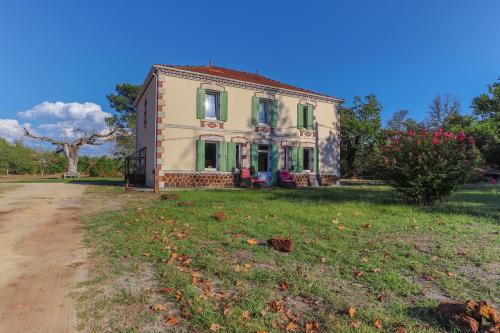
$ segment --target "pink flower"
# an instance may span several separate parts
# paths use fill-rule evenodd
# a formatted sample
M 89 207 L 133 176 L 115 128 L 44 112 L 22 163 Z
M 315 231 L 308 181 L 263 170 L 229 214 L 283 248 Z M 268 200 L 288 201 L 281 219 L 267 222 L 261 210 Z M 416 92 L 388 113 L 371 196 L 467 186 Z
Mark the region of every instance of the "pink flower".
M 474 145 L 476 143 L 475 139 L 471 137 L 471 138 L 468 139 L 468 143 L 471 145 Z
M 413 136 L 417 133 L 415 131 L 411 130 L 407 132 L 407 135 Z
M 461 131 L 457 137 L 457 140 L 461 142 L 465 139 L 465 134 L 462 130 L 462 133 Z
M 445 132 L 444 135 L 444 136 L 448 138 L 452 138 L 454 135 L 452 132 L 448 131 L 449 132 Z
M 431 140 L 431 144 L 435 145 L 439 143 L 439 141 L 438 137 L 434 137 L 432 141 Z
M 417 141 L 417 145 L 420 145 L 421 144 L 421 140 L 419 138 Z

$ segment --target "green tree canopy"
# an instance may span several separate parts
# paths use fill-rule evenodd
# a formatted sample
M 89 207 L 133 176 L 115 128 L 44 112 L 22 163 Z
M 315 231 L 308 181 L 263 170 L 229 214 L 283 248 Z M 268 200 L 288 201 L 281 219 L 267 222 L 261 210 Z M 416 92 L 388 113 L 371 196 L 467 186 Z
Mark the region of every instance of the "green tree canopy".
M 340 106 L 339 111 L 341 122 L 341 157 L 343 169 L 342 173 L 351 177 L 362 174 L 370 170 L 374 166 L 379 144 L 381 139 L 381 113 L 382 107 L 375 95 L 371 94 L 362 99 L 358 96 L 354 97 L 353 105 L 348 107 Z

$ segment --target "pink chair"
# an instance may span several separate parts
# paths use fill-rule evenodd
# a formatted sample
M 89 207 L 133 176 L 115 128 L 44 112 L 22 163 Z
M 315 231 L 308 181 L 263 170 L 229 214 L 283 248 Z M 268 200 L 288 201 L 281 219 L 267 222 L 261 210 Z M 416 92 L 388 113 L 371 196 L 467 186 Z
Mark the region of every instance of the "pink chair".
M 297 184 L 296 183 L 292 178 L 288 170 L 284 169 L 279 171 L 279 185 L 284 187 L 291 188 L 296 188 Z
M 250 169 L 246 168 L 242 168 L 241 173 L 241 175 L 240 186 L 249 188 L 253 188 L 255 187 L 260 188 L 264 188 L 266 185 L 266 181 L 262 179 L 254 178 L 251 177 L 251 174 Z

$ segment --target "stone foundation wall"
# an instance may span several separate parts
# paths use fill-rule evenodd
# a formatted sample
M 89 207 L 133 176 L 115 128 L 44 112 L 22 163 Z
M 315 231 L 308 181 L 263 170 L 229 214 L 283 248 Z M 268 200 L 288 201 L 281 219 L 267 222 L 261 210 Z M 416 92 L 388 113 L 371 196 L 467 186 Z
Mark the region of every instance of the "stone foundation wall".
M 310 186 L 309 181 L 309 177 L 314 175 L 312 175 L 304 173 L 291 173 L 292 179 L 296 182 L 298 187 L 306 187 Z M 320 174 L 319 185 L 322 186 L 330 186 L 335 184 L 336 180 L 336 176 L 333 174 Z
M 226 172 L 222 173 L 208 172 L 169 172 L 162 175 L 159 180 L 162 187 L 187 187 L 185 188 L 194 187 L 232 187 L 236 186 L 235 176 L 231 173 Z M 291 173 L 292 179 L 296 182 L 298 187 L 308 187 L 310 174 L 298 173 Z M 333 174 L 320 174 L 320 186 L 330 186 L 335 184 L 336 180 L 336 176 Z
M 202 172 L 184 173 L 180 173 L 173 172 L 171 173 L 166 173 L 160 177 L 160 182 L 162 182 L 164 187 L 234 187 L 235 183 L 234 177 L 232 173 L 218 173 Z

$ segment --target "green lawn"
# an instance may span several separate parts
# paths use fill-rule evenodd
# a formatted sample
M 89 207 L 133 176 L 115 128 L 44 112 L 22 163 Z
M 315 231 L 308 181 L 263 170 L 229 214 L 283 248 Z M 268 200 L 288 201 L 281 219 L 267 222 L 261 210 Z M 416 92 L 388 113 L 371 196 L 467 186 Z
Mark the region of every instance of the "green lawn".
M 221 326 L 220 332 L 285 332 L 287 326 L 297 332 L 305 331 L 306 322 L 318 323 L 320 332 L 392 332 L 403 325 L 407 332 L 441 332 L 444 328 L 432 311 L 440 300 L 484 299 L 499 305 L 500 271 L 498 257 L 500 250 L 500 187 L 469 187 L 454 196 L 451 200 L 431 209 L 409 206 L 399 201 L 394 191 L 382 186 L 350 186 L 337 188 L 288 190 L 282 189 L 260 190 L 187 190 L 171 192 L 180 195 L 179 200 L 160 200 L 150 195 L 136 201 L 133 208 L 101 214 L 88 221 L 88 241 L 98 247 L 97 253 L 106 257 L 115 274 L 151 263 L 158 286 L 155 296 L 131 297 L 129 288 L 116 287 L 124 297 L 97 297 L 83 315 L 82 326 L 95 331 L 106 329 L 131 332 L 142 331 L 141 324 L 152 328 L 207 332 L 214 323 Z M 119 302 L 132 303 L 142 315 L 142 323 L 107 318 L 105 312 Z M 292 238 L 296 245 L 290 254 L 270 250 L 264 243 L 269 238 L 279 236 Z M 148 309 L 152 302 L 164 304 L 169 310 L 156 314 Z M 163 317 L 167 315 L 181 320 L 177 325 L 163 324 Z M 225 221 L 217 221 L 212 215 L 220 210 L 229 218 Z M 352 320 L 344 311 L 351 305 L 357 312 Z M 378 318 L 383 327 L 377 331 L 374 323 Z M 257 240 L 263 244 L 251 245 L 249 239 Z M 94 318 L 92 324 L 85 324 L 85 318 Z M 178 205 L 188 200 L 193 205 Z M 170 288 L 164 293 L 158 292 L 162 288 Z M 101 283 L 98 276 L 92 283 Z

